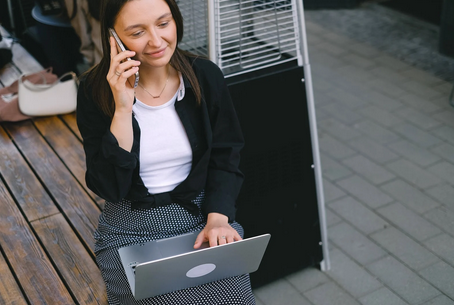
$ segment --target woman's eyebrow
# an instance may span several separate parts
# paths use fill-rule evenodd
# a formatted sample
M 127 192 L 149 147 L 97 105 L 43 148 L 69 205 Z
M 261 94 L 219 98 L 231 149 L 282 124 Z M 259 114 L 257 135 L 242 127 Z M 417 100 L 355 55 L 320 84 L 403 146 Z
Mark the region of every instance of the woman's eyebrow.
M 143 27 L 145 25 L 141 24 L 132 24 L 134 25 L 130 25 L 125 28 L 124 31 L 129 31 L 135 28 Z M 159 20 L 170 17 L 173 15 L 169 12 L 170 13 L 166 13 L 157 18 L 157 20 Z

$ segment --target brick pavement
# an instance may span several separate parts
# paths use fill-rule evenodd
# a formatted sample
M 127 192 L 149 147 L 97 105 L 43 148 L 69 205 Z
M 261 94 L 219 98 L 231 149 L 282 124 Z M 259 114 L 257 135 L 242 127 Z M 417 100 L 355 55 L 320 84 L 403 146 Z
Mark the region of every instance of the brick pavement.
M 454 304 L 454 110 L 447 100 L 454 84 L 446 80 L 446 72 L 423 70 L 424 64 L 418 65 L 389 54 L 389 49 L 366 43 L 363 36 L 357 39 L 327 26 L 322 16 L 334 16 L 335 11 L 306 12 L 309 54 L 312 71 L 326 205 L 331 266 L 329 271 L 323 272 L 315 268 L 308 268 L 254 290 L 259 305 L 355 305 L 398 305 L 402 304 L 435 305 Z M 355 19 L 355 9 L 348 12 Z M 361 26 L 359 14 L 356 26 Z M 444 58 L 452 65 L 454 60 Z

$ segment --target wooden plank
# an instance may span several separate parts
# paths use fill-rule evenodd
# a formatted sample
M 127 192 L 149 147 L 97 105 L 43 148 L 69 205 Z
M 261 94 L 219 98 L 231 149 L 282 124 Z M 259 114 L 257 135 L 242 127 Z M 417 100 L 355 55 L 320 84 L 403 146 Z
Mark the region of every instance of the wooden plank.
M 59 158 L 51 149 L 38 132 L 30 120 L 24 122 L 5 125 L 14 142 L 24 155 L 24 157 L 45 186 L 50 194 L 69 220 L 87 246 L 93 250 L 94 246 L 93 234 L 98 222 L 100 210 L 94 202 L 88 195 L 83 188 L 72 175 Z
M 2 254 L 0 252 L 0 275 L 1 273 L 0 280 L 0 304 L 21 305 L 26 305 L 27 303 L 10 269 Z
M 28 224 L 11 197 L 2 181 L 0 181 L 0 217 L 0 245 L 15 274 L 18 279 L 19 283 L 28 299 L 31 304 L 74 304 L 72 299 L 66 288 L 36 238 L 33 234 Z
M 69 114 L 63 115 L 61 116 L 62 120 L 67 124 L 72 131 L 73 131 L 80 141 L 82 141 L 82 137 L 78 128 L 76 118 L 76 113 L 74 112 Z
M 34 123 L 42 135 L 70 170 L 75 177 L 88 193 L 96 202 L 103 203 L 102 199 L 86 187 L 85 174 L 86 169 L 85 162 L 85 155 L 82 144 L 66 125 L 56 116 L 52 116 L 50 117 L 38 118 L 34 119 Z
M 105 286 L 99 270 L 93 259 L 81 243 L 64 218 L 61 213 L 47 218 L 36 221 L 31 224 L 40 239 L 51 259 L 54 263 L 72 293 L 78 304 L 107 304 L 107 296 L 105 290 Z
M 0 171 L 1 175 L 9 187 L 11 192 L 29 221 L 31 221 L 58 213 L 59 211 L 52 200 L 34 174 L 2 127 L 0 127 Z

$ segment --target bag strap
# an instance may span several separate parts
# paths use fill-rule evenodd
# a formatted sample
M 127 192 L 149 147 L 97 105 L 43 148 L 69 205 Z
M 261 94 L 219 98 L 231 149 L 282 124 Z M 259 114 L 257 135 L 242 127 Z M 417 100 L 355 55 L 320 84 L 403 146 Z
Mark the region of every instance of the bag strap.
M 36 86 L 35 84 L 31 84 L 26 82 L 23 82 L 23 77 L 27 76 L 26 75 L 22 75 L 19 79 L 20 84 L 21 84 L 28 89 L 32 91 L 39 92 L 47 90 L 58 84 L 62 79 L 70 75 L 72 79 L 75 80 L 76 84 L 78 83 L 77 80 L 77 75 L 73 72 L 71 71 L 66 73 L 61 76 L 53 83 L 45 87 Z M 47 85 L 45 77 L 42 75 L 43 78 L 45 83 L 44 85 Z

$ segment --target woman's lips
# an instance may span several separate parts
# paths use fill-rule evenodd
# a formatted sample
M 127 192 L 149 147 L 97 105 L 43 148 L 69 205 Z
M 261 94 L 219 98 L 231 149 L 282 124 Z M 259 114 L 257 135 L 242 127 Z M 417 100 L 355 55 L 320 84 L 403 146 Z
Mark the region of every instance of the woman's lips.
M 155 52 L 146 53 L 150 56 L 153 57 L 161 57 L 164 53 L 166 49 L 166 47 L 164 48 L 159 50 Z

